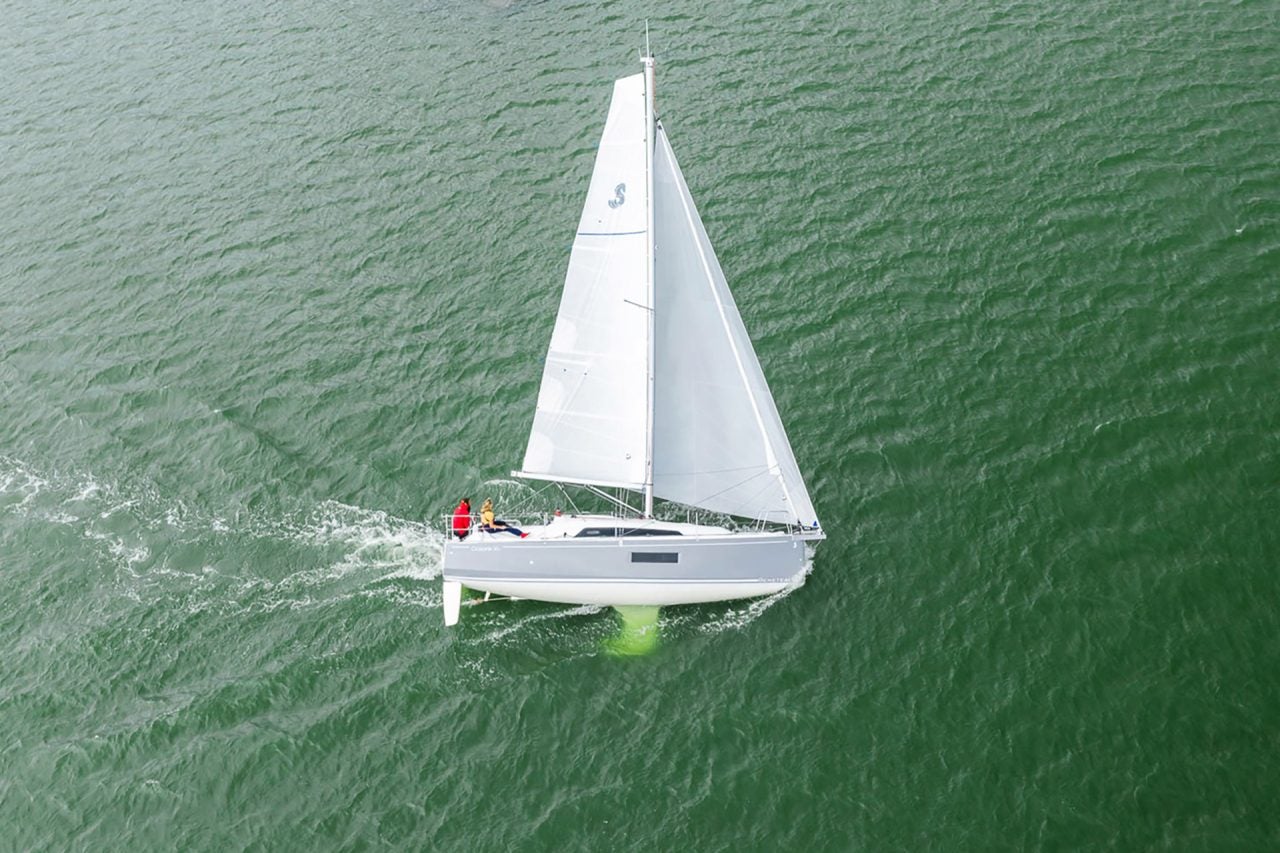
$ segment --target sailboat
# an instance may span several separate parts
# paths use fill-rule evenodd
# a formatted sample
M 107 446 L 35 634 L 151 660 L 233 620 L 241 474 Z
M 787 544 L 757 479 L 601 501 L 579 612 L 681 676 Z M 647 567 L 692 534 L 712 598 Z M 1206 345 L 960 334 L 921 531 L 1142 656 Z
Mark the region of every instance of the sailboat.
M 574 240 L 522 468 L 513 476 L 590 490 L 623 506 L 619 515 L 558 515 L 524 529 L 524 538 L 474 528 L 463 540 L 450 535 L 442 557 L 446 626 L 458 622 L 463 587 L 495 595 L 571 604 L 663 606 L 750 598 L 779 592 L 804 575 L 807 547 L 825 538 L 765 377 L 655 107 L 653 56 L 642 56 L 642 72 L 616 80 L 586 200 Z M 654 499 L 730 518 L 722 525 L 662 520 L 654 515 Z

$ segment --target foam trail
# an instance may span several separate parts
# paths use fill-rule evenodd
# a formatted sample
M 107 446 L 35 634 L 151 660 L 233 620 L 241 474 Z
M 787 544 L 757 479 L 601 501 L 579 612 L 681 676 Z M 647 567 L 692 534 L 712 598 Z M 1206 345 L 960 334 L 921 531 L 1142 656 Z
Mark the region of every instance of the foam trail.
M 496 642 L 526 627 L 542 621 L 599 613 L 603 608 L 596 605 L 581 605 L 565 610 L 560 610 L 548 613 L 541 613 L 523 618 L 511 625 L 495 631 L 482 638 L 485 642 Z
M 290 512 L 211 513 L 168 496 L 148 483 L 113 483 L 88 474 L 48 471 L 11 456 L 0 455 L 0 513 L 39 522 L 71 526 L 88 542 L 104 566 L 113 569 L 124 595 L 135 598 L 184 592 L 197 601 L 188 601 L 187 609 L 202 609 L 210 605 L 257 610 L 335 603 L 362 593 L 362 588 L 376 585 L 369 595 L 424 607 L 433 601 L 404 593 L 404 584 L 386 583 L 398 578 L 427 582 L 439 577 L 442 534 L 425 523 L 333 501 Z M 302 549 L 301 559 L 312 566 L 281 577 L 270 571 L 289 564 L 289 558 L 270 567 L 249 562 L 234 570 L 210 571 L 188 565 L 189 554 L 174 555 L 198 546 L 214 561 L 241 550 L 255 539 Z M 323 565 L 316 566 L 313 555 L 318 549 Z

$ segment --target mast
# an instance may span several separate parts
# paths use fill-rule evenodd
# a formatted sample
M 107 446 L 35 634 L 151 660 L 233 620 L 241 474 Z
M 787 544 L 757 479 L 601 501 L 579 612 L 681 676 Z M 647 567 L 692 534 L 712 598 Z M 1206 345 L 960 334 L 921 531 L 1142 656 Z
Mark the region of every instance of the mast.
M 649 54 L 646 21 L 646 54 L 642 59 L 645 78 L 645 153 L 646 179 L 646 274 L 648 317 L 647 348 L 647 412 L 644 517 L 649 518 L 653 516 L 654 488 L 654 465 L 653 461 L 655 412 L 655 351 L 654 206 L 655 97 L 655 70 L 653 57 Z

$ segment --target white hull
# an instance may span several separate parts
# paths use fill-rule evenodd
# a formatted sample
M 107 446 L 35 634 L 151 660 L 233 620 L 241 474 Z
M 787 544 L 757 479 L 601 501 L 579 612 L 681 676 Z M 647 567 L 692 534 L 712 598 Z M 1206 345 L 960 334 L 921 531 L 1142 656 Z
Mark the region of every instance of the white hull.
M 487 593 L 554 603 L 612 606 L 642 605 L 661 606 L 718 602 L 763 596 L 781 591 L 790 582 L 723 582 L 569 581 L 525 581 L 511 579 L 475 581 L 465 585 Z

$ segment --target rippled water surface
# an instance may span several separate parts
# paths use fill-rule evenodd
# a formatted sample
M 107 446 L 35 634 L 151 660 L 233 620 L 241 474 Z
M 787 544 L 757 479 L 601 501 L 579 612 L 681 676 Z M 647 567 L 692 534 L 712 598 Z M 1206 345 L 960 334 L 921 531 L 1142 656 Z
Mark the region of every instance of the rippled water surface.
M 1280 16 L 1274 2 L 683 3 L 202 3 L 16 0 L 0 20 L 0 844 L 18 849 L 1064 849 L 1270 849 L 1280 843 Z M 441 627 L 437 517 L 464 491 L 519 494 L 504 478 L 520 461 L 572 236 L 614 77 L 634 73 L 646 16 L 659 60 L 658 105 L 742 310 L 829 534 L 803 587 L 764 601 L 668 610 L 649 655 L 617 657 L 614 612 L 520 602 L 470 608 L 456 630 Z

